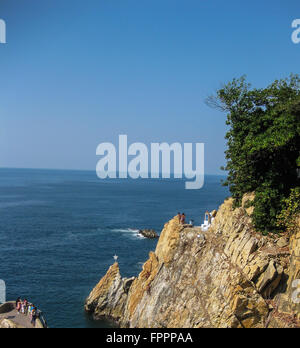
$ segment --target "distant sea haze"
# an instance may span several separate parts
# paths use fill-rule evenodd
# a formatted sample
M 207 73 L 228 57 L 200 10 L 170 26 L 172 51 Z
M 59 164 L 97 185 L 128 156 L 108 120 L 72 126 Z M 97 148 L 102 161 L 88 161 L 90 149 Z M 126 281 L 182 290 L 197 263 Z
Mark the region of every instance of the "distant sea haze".
M 179 212 L 184 212 L 188 219 L 193 219 L 197 225 L 202 223 L 205 211 L 216 209 L 230 193 L 220 184 L 221 176 L 206 176 L 204 187 L 200 190 L 184 190 L 183 180 L 176 179 L 136 180 L 99 180 L 94 172 L 84 171 L 0 169 L 0 232 L 0 278 L 6 282 L 8 300 L 14 300 L 19 296 L 26 297 L 44 311 L 49 327 L 106 327 L 109 323 L 102 322 L 94 323 L 82 310 L 84 301 L 92 289 L 114 261 L 113 256 L 117 254 L 122 276 L 138 275 L 150 251 L 155 249 L 157 241 L 141 238 L 138 234 L 138 229 L 144 228 L 155 229 L 159 234 L 165 223 Z

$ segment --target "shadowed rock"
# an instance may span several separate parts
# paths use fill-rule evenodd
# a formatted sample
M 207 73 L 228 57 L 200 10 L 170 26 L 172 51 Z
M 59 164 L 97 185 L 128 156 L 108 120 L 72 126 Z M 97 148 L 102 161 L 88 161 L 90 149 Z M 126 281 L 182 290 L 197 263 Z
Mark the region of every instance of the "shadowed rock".
M 144 230 L 139 230 L 139 235 L 140 233 L 143 237 L 151 239 L 155 239 L 159 237 L 155 230 L 151 229 L 142 229 Z

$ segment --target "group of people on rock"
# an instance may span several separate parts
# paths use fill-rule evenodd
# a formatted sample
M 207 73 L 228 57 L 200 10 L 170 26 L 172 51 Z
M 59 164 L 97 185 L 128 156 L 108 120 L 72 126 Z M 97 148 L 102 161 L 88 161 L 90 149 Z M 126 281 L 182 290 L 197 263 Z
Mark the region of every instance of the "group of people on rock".
M 186 223 L 186 217 L 185 213 L 182 213 L 182 215 L 179 211 L 178 213 L 178 219 L 180 224 L 185 225 Z M 190 220 L 189 224 L 192 228 L 194 225 L 194 220 Z
M 26 315 L 26 316 L 29 315 L 31 322 L 32 325 L 35 326 L 36 320 L 38 318 L 39 312 L 37 308 L 37 307 L 30 303 L 29 303 L 27 299 L 21 300 L 21 298 L 18 298 L 16 301 L 16 309 L 20 315 L 21 314 Z

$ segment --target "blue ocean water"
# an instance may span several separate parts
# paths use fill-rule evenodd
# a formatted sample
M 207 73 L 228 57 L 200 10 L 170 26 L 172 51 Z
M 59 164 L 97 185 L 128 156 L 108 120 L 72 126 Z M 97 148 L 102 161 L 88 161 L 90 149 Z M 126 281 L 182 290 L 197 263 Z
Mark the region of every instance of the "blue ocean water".
M 153 228 L 160 233 L 164 224 L 179 211 L 185 213 L 188 219 L 194 219 L 196 224 L 202 223 L 205 211 L 216 209 L 228 195 L 228 190 L 220 185 L 221 176 L 206 176 L 205 185 L 201 190 L 185 190 L 183 180 L 99 180 L 94 172 L 41 170 L 0 169 L 0 279 L 5 280 L 7 287 L 7 300 L 14 300 L 19 296 L 26 297 L 44 311 L 49 327 L 105 327 L 109 324 L 102 322 L 94 322 L 83 311 L 84 300 L 113 262 L 113 255 L 118 254 L 122 276 L 128 277 L 138 274 L 150 251 L 155 249 L 157 241 L 140 238 L 137 234 L 138 228 Z

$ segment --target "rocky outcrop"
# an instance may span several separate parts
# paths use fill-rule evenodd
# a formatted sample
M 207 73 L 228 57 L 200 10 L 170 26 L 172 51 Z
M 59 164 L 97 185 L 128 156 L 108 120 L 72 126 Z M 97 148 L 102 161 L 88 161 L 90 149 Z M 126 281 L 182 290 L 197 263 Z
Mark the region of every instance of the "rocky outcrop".
M 288 265 L 285 270 L 284 277 L 285 280 L 281 286 L 277 295 L 274 300 L 274 315 L 271 316 L 270 321 L 270 325 L 274 327 L 289 327 L 294 326 L 299 327 L 300 319 L 300 217 L 298 220 L 298 230 L 290 239 L 289 250 L 291 254 Z
M 6 319 L 2 319 L 4 320 L 0 320 L 0 329 L 12 329 L 19 328 L 15 323 L 10 320 Z
M 146 238 L 151 239 L 155 239 L 159 237 L 157 233 L 155 233 L 157 232 L 151 229 L 142 229 L 144 230 L 139 230 L 139 234 Z
M 29 315 L 20 314 L 16 310 L 15 302 L 11 301 L 0 305 L 0 329 L 7 328 L 33 328 L 33 325 L 31 323 L 31 319 Z M 43 325 L 44 320 L 42 323 L 43 318 L 41 317 L 42 318 L 37 318 L 35 324 L 34 328 L 39 328 L 37 329 L 45 328 L 47 324 Z
M 85 305 L 85 310 L 90 313 L 93 313 L 95 319 L 107 318 L 118 322 L 122 316 L 124 312 L 128 294 L 129 289 L 134 279 L 134 278 L 127 279 L 127 278 L 122 279 L 120 273 L 118 263 L 114 263 L 109 269 L 107 273 L 93 290 L 90 295 L 87 299 Z
M 233 210 L 231 199 L 226 200 L 217 213 L 210 229 L 204 233 L 201 229 L 182 226 L 176 217 L 166 224 L 160 236 L 155 252 L 151 252 L 138 277 L 131 282 L 125 291 L 124 282 L 121 278 L 117 264 L 113 265 L 88 298 L 86 304 L 86 310 L 93 313 L 96 318 L 114 318 L 122 327 L 181 328 L 220 327 L 231 328 L 296 327 L 298 323 L 300 309 L 295 297 L 295 279 L 300 278 L 300 232 L 291 238 L 289 246 L 280 248 L 283 244 L 255 232 L 251 223 L 252 210 L 249 204 L 253 198 L 250 194 L 243 202 L 243 207 Z

